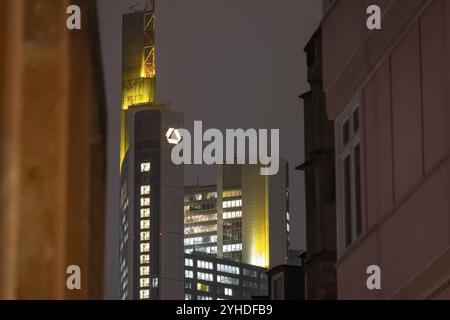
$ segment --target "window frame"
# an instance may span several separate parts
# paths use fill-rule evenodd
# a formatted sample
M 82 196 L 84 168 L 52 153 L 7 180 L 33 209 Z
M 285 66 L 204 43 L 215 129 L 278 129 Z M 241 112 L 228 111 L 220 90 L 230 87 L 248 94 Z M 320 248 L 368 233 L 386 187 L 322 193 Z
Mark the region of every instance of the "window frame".
M 338 257 L 340 257 L 365 233 L 365 216 L 363 212 L 362 201 L 362 149 L 361 145 L 362 137 L 362 105 L 359 95 L 350 100 L 351 101 L 339 115 L 335 122 L 335 138 L 336 154 L 335 158 L 336 172 L 336 182 L 337 236 L 337 243 Z M 350 156 L 350 201 L 351 223 L 351 236 L 350 243 L 347 245 L 347 233 L 345 207 L 346 190 L 345 185 L 344 171 L 345 161 Z M 360 170 L 359 177 L 360 181 L 359 186 L 360 221 L 361 227 L 360 233 L 358 234 L 357 202 L 356 177 L 356 150 L 359 146 L 359 158 Z M 348 141 L 344 143 L 344 135 L 343 130 L 347 122 L 349 125 L 349 137 Z M 354 125 L 353 116 L 356 110 L 358 110 L 358 128 L 354 131 Z

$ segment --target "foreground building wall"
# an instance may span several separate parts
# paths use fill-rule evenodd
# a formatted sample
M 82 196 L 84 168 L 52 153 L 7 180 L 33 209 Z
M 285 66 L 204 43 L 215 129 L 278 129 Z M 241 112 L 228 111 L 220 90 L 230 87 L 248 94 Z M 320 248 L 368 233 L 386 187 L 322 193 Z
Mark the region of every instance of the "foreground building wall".
M 333 122 L 329 121 L 326 112 L 325 96 L 323 91 L 322 68 L 322 44 L 321 29 L 315 32 L 305 48 L 307 55 L 308 79 L 311 89 L 300 97 L 304 100 L 304 113 L 305 147 L 306 161 L 295 169 L 305 171 L 306 217 L 306 228 L 307 250 L 304 260 L 304 271 L 306 279 L 306 298 L 310 300 L 331 299 L 336 299 L 336 205 L 335 178 L 334 128 Z
M 0 185 L 0 299 L 100 299 L 103 295 L 104 202 L 105 196 L 105 131 L 106 121 L 100 56 L 98 45 L 96 14 L 94 1 L 73 1 L 69 4 L 80 5 L 85 17 L 82 30 L 69 32 L 66 27 L 68 1 L 52 0 L 42 1 L 0 0 L 0 169 L 2 178 Z M 81 269 L 82 290 L 68 291 L 66 285 L 66 268 L 70 265 L 78 265 Z
M 449 157 L 450 137 L 449 77 L 450 73 L 450 2 L 443 0 L 390 0 L 379 1 L 342 0 L 334 2 L 323 21 L 324 85 L 327 97 L 327 110 L 329 118 L 336 121 L 336 137 L 338 201 L 338 295 L 339 299 L 354 298 L 383 299 L 388 298 L 450 298 L 448 283 L 450 276 L 450 218 L 449 209 L 450 161 Z M 382 31 L 369 31 L 366 27 L 366 9 L 369 4 L 379 4 L 383 11 Z M 373 264 L 381 266 L 382 290 L 369 291 L 366 286 L 366 268 Z

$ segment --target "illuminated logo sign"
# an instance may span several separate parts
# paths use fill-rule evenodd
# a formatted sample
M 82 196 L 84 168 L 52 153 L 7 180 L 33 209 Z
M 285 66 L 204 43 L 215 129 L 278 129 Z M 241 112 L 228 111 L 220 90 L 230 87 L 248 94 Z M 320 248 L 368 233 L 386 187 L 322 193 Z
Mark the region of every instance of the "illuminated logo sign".
M 265 129 L 249 129 L 245 131 L 242 129 L 227 129 L 225 135 L 218 129 L 211 128 L 203 132 L 202 121 L 194 121 L 194 133 L 193 137 L 187 129 L 169 129 L 166 135 L 168 142 L 175 145 L 172 150 L 171 158 L 174 165 L 189 165 L 193 164 L 198 165 L 204 164 L 208 165 L 219 164 L 242 164 L 261 165 L 260 171 L 261 175 L 276 175 L 279 170 L 279 129 L 271 129 L 269 135 L 269 130 Z M 209 144 L 204 147 L 204 143 Z M 193 146 L 191 143 L 193 139 Z
M 166 137 L 169 144 L 173 144 L 175 145 L 179 144 L 182 138 L 178 130 L 179 129 L 169 128 L 166 134 Z

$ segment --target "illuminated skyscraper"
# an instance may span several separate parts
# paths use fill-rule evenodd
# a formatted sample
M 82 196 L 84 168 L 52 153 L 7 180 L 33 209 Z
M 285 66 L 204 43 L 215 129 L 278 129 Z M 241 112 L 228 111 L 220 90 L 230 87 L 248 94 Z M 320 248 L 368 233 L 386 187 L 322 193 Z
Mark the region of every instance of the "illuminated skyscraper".
M 264 268 L 274 267 L 286 263 L 289 233 L 289 205 L 288 166 L 287 162 L 282 161 L 279 173 L 273 176 L 261 176 L 259 165 L 219 165 L 217 171 L 217 185 L 211 186 L 194 186 L 186 187 L 184 199 L 185 231 L 184 245 L 186 254 L 197 252 L 214 255 L 220 259 L 230 260 Z
M 170 128 L 179 128 L 183 126 L 183 115 L 169 111 L 168 106 L 157 105 L 155 95 L 156 77 L 154 53 L 155 48 L 154 25 L 155 27 L 154 6 L 150 1 L 150 7 L 143 12 L 137 12 L 125 15 L 123 19 L 123 63 L 121 143 L 120 161 L 121 166 L 120 229 L 120 299 L 182 300 L 184 296 L 183 215 L 182 217 L 184 175 L 183 166 L 174 166 L 170 156 L 173 145 L 167 141 L 166 134 Z

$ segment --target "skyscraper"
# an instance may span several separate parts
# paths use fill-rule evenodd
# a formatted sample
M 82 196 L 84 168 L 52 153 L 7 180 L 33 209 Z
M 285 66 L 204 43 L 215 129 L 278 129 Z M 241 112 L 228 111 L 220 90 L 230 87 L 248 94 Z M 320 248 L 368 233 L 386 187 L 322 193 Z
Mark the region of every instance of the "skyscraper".
M 289 231 L 289 208 L 288 167 L 287 162 L 282 162 L 279 174 L 272 176 L 260 176 L 259 165 L 219 165 L 217 171 L 217 185 L 209 186 L 190 186 L 185 188 L 184 208 L 185 220 L 185 253 L 198 252 L 212 254 L 221 259 L 230 260 L 260 267 L 267 268 L 286 263 Z
M 120 247 L 120 299 L 150 299 L 154 300 L 183 299 L 184 291 L 183 215 L 182 217 L 184 175 L 182 166 L 177 166 L 172 163 L 170 156 L 172 146 L 166 138 L 166 133 L 172 128 L 183 127 L 183 115 L 169 111 L 169 106 L 156 104 L 156 74 L 154 54 L 155 50 L 155 41 L 154 28 L 155 24 L 154 5 L 150 2 L 150 7 L 145 11 L 128 14 L 123 17 L 123 62 L 121 148 Z
M 184 242 L 185 252 L 185 300 L 249 299 L 253 296 L 268 296 L 268 284 L 265 272 L 270 268 L 286 263 L 289 231 L 289 207 L 288 164 L 283 160 L 279 173 L 274 176 L 260 176 L 260 165 L 217 165 L 217 185 L 199 186 L 185 186 L 184 200 L 185 234 Z

